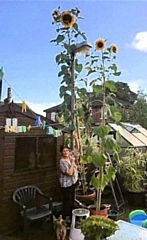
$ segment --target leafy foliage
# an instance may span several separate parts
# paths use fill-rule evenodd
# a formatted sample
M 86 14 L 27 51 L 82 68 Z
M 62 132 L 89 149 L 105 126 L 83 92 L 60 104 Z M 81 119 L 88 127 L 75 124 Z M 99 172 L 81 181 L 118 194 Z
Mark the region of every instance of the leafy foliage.
M 138 148 L 132 149 L 133 148 L 129 149 L 129 147 L 126 151 L 125 157 L 124 157 L 118 161 L 117 166 L 118 166 L 118 170 L 124 178 L 124 185 L 127 190 L 135 192 L 139 192 L 143 190 L 144 190 L 142 186 L 142 181 L 143 181 L 146 174 L 147 153 L 143 153 L 142 150 L 136 149 Z
M 129 119 L 135 123 L 139 124 L 143 127 L 147 129 L 147 120 L 146 122 L 147 118 L 147 95 L 143 92 L 145 91 L 140 90 L 139 92 L 138 90 L 137 98 L 135 102 L 133 104 L 130 109 L 129 115 Z
M 128 102 L 129 103 L 133 104 L 137 98 L 137 94 L 131 91 L 127 83 L 123 82 L 117 82 L 115 83 L 117 91 L 116 94 L 116 96 L 117 98 Z
M 110 236 L 114 234 L 116 230 L 120 229 L 119 228 L 118 224 L 112 220 L 108 218 L 103 216 L 98 215 L 96 216 L 91 216 L 81 222 L 81 230 L 84 235 L 86 238 L 87 239 L 97 240 L 101 239 L 105 239 Z
M 106 41 L 102 39 L 98 39 L 95 43 L 95 50 L 90 53 L 81 48 L 81 52 L 85 54 L 86 63 L 84 64 L 79 63 L 78 58 L 74 59 L 76 52 L 77 41 L 86 39 L 85 33 L 81 32 L 78 25 L 77 20 L 79 20 L 79 14 L 80 12 L 77 8 L 69 10 L 66 14 L 72 14 L 69 19 L 71 18 L 70 27 L 60 27 L 63 22 L 63 17 L 61 22 L 59 17 L 64 15 L 59 10 L 54 11 L 54 20 L 57 25 L 57 31 L 58 35 L 55 39 L 51 41 L 61 46 L 61 53 L 56 56 L 56 63 L 62 67 L 57 75 L 61 78 L 60 97 L 63 98 L 62 108 L 62 115 L 65 121 L 69 124 L 69 129 L 73 131 L 74 127 L 70 125 L 71 120 L 74 114 L 74 124 L 78 133 L 80 143 L 81 165 L 80 165 L 83 178 L 82 186 L 85 191 L 85 164 L 93 163 L 100 173 L 97 176 L 93 175 L 91 182 L 98 192 L 97 197 L 96 209 L 100 209 L 102 192 L 110 180 L 115 178 L 115 174 L 116 172 L 112 165 L 106 167 L 106 161 L 109 160 L 109 153 L 113 154 L 117 160 L 120 149 L 116 141 L 108 136 L 111 128 L 106 125 L 105 111 L 107 110 L 110 117 L 117 123 L 121 120 L 121 115 L 118 109 L 118 107 L 114 100 L 114 106 L 110 108 L 109 101 L 117 91 L 115 82 L 111 79 L 114 77 L 120 76 L 121 72 L 119 71 L 115 62 L 116 58 L 117 47 L 114 44 L 107 48 L 106 46 Z M 100 99 L 102 106 L 101 116 L 102 120 L 101 125 L 93 128 L 93 121 L 91 109 L 91 99 Z M 94 137 L 95 135 L 98 140 L 96 149 L 91 143 Z M 86 77 L 80 79 L 80 74 L 85 70 Z M 70 111 L 72 103 L 74 103 L 74 112 Z M 68 23 L 64 23 L 63 26 L 69 26 Z M 84 84 L 79 86 L 78 82 Z M 74 70 L 73 67 L 73 60 L 74 62 Z M 74 15 L 75 19 L 72 19 Z

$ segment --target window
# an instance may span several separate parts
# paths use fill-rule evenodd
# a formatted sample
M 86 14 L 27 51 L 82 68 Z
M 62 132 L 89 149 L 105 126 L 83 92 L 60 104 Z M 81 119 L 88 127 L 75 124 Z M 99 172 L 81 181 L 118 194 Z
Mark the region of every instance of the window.
M 31 168 L 35 167 L 36 148 L 36 138 L 28 137 L 17 137 L 15 143 L 15 170 L 18 169 Z
M 18 119 L 16 118 L 6 118 L 6 125 L 9 126 L 17 126 L 18 124 Z
M 108 117 L 108 110 L 105 106 L 104 111 L 104 118 L 107 119 Z M 103 108 L 101 108 L 101 118 L 102 120 L 103 112 Z
M 56 142 L 54 137 L 39 137 L 38 140 L 38 164 L 36 165 L 42 165 L 55 166 L 56 152 Z
M 56 121 L 56 113 L 55 112 L 51 112 L 51 119 L 52 121 Z
M 15 170 L 27 169 L 31 169 L 36 167 L 39 166 L 55 166 L 56 164 L 56 140 L 53 136 L 50 136 L 46 137 L 16 137 L 15 146 Z

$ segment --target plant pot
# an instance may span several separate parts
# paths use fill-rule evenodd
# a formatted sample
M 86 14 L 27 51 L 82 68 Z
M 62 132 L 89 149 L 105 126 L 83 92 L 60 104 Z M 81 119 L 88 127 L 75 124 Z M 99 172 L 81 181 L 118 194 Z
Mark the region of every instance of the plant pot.
M 111 211 L 111 208 L 108 212 L 108 218 L 113 219 L 111 220 L 117 221 L 118 215 L 118 211 L 117 210 L 113 210 L 113 208 Z
M 141 208 L 141 206 L 144 207 L 145 205 L 145 193 L 144 191 L 140 192 L 135 192 L 127 191 L 127 197 L 126 195 L 128 203 L 128 204 L 136 207 L 140 206 Z
M 101 215 L 107 217 L 108 217 L 108 208 L 106 206 L 102 205 L 100 209 L 101 210 L 96 210 L 96 207 L 94 203 L 93 205 L 89 205 L 88 208 L 90 211 L 90 215 Z
M 82 189 L 78 189 L 76 192 L 76 197 L 77 199 L 83 201 L 81 200 L 88 199 L 94 199 L 96 196 L 96 192 L 94 190 L 90 189 L 87 190 L 85 194 L 84 195 Z
M 87 209 L 79 208 L 78 209 L 74 209 L 72 212 L 72 221 L 70 230 L 69 239 L 70 240 L 84 240 L 84 236 L 81 231 L 80 226 L 80 221 L 84 220 L 85 218 L 89 217 L 90 213 L 91 212 Z

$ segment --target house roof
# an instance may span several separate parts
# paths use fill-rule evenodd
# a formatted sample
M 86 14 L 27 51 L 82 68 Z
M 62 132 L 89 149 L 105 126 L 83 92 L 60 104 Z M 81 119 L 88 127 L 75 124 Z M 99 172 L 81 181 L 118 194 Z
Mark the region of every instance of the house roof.
M 128 106 L 133 105 L 128 102 L 121 99 L 117 99 L 119 98 L 113 96 L 112 98 L 114 99 L 109 99 L 109 104 L 112 105 L 114 104 L 114 102 L 121 104 L 126 107 L 130 107 Z M 91 100 L 92 102 L 92 106 L 93 108 L 97 107 L 101 107 L 102 105 L 99 98 L 98 100 L 96 99 L 97 100 L 93 99 Z
M 27 106 L 27 110 L 26 112 L 22 112 L 22 103 L 14 103 L 13 101 L 9 103 L 5 103 L 1 101 L 0 104 L 0 125 L 3 126 L 5 121 L 5 118 L 21 118 L 21 123 L 23 120 L 22 121 L 23 117 L 25 120 L 26 118 L 30 119 L 30 121 L 35 123 L 36 117 L 39 116 L 40 116 L 42 121 L 46 121 L 46 124 L 53 126 L 53 128 L 58 129 L 63 129 L 64 132 L 68 132 L 68 131 L 65 127 L 65 126 L 57 122 L 50 120 L 52 119 L 47 119 L 47 118 L 39 114 L 34 112 L 32 109 Z
M 61 104 L 57 104 L 59 105 L 56 105 L 50 108 L 43 110 L 44 112 L 48 113 L 53 112 L 57 112 L 55 113 L 60 112 L 61 108 Z
M 113 100 L 109 99 L 109 104 L 112 105 L 115 103 L 113 102 L 115 101 L 116 102 L 123 105 L 123 106 L 128 107 L 132 104 L 128 102 L 117 98 L 113 96 L 113 97 L 114 101 L 113 101 Z M 50 108 L 43 110 L 44 112 L 49 113 L 54 112 L 59 113 L 61 110 L 61 104 L 57 104 L 59 105 L 56 105 Z M 92 108 L 94 108 L 101 107 L 102 105 L 100 99 L 101 101 L 100 97 L 99 99 L 90 99 L 90 100 L 92 104 Z

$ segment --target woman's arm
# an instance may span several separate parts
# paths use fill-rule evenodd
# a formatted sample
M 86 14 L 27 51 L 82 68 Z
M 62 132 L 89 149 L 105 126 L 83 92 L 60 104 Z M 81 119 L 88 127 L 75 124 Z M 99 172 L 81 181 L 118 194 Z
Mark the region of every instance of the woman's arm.
M 75 141 L 75 149 L 78 150 L 79 150 L 79 141 L 76 133 L 73 132 L 73 137 Z
M 73 150 L 73 153 L 75 157 L 75 162 L 78 166 L 79 160 L 79 141 L 76 133 L 73 133 L 73 137 L 75 141 L 75 146 Z
M 72 176 L 73 174 L 74 166 L 75 162 L 75 158 L 73 157 L 71 157 L 71 165 L 69 169 L 67 169 L 66 174 Z

